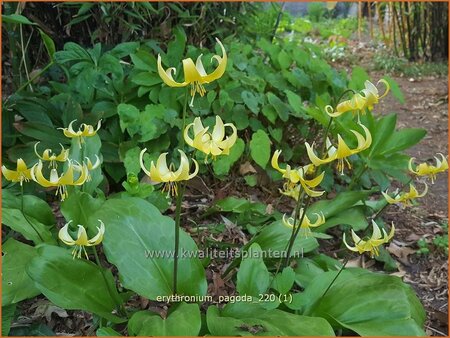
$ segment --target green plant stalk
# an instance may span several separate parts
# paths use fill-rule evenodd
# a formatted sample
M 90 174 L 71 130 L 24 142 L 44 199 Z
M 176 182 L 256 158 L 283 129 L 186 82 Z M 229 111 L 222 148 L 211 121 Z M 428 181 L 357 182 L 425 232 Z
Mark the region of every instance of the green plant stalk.
M 97 266 L 98 265 L 99 266 L 101 273 L 106 285 L 107 285 L 108 292 L 113 300 L 115 301 L 118 308 L 120 314 L 126 317 L 128 317 L 126 310 L 122 303 L 117 302 L 116 298 L 114 297 L 113 296 L 111 291 L 106 277 L 104 274 L 104 268 L 101 263 L 95 246 L 92 247 Z
M 327 293 L 339 276 L 345 268 L 347 263 L 349 259 L 347 258 L 346 257 L 342 266 L 336 275 L 328 286 L 324 293 L 323 294 L 320 299 L 322 299 Z
M 353 187 L 359 180 L 362 176 L 367 170 L 368 168 L 367 164 L 363 164 L 365 165 L 361 167 L 356 175 L 353 176 L 351 181 L 348 187 L 348 191 L 350 191 Z
M 23 185 L 21 181 L 21 212 L 28 223 L 36 233 L 41 241 L 44 242 L 44 239 L 43 239 L 38 231 L 30 221 L 26 215 L 24 211 L 24 196 Z
M 53 65 L 53 61 L 50 62 L 50 63 L 46 65 L 43 69 L 28 81 L 17 89 L 17 92 L 19 92 L 21 91 L 38 78 L 45 72 Z
M 181 217 L 181 207 L 182 199 L 184 194 L 185 186 L 183 183 L 177 183 L 177 196 L 176 205 L 175 228 L 175 236 L 174 255 L 174 259 L 173 282 L 173 293 L 176 294 L 177 290 L 178 265 L 179 240 L 180 225 Z
M 185 93 L 185 97 L 182 115 L 182 125 L 181 136 L 182 134 L 181 147 L 184 152 L 185 141 L 184 136 L 184 131 L 186 127 L 186 117 L 187 109 L 189 94 L 189 89 L 187 86 Z

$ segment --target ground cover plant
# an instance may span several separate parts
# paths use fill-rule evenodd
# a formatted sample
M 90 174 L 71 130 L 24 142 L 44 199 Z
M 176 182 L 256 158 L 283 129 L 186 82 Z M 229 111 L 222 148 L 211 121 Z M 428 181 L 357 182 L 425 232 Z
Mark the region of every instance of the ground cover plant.
M 448 170 L 447 155 L 436 152 L 432 161 L 407 155 L 407 151 L 426 137 L 425 129 L 398 127 L 396 114 L 377 110 L 390 95 L 402 100 L 401 88 L 389 75 L 371 79 L 361 67 L 354 67 L 350 75 L 329 65 L 325 49 L 302 39 L 274 38 L 272 29 L 261 35 L 250 24 L 246 40 L 217 32 L 206 37 L 204 45 L 194 44 L 183 24 L 173 26 L 168 38 L 84 45 L 68 41 L 59 50 L 49 35 L 31 19 L 16 13 L 3 15 L 3 21 L 23 39 L 25 29 L 39 35 L 49 61 L 35 77 L 26 75 L 3 100 L 2 223 L 2 326 L 4 335 L 52 335 L 50 328 L 41 324 L 10 328 L 20 305 L 38 296 L 41 311 L 51 319 L 53 312 L 64 317 L 70 309 L 89 314 L 89 334 L 142 336 L 329 335 L 424 335 L 425 311 L 413 288 L 396 276 L 348 265 L 357 256 L 374 258 L 387 266 L 393 261 L 385 247 L 396 237 L 396 221 L 388 222 L 382 217 L 393 205 L 414 208 L 440 175 Z M 249 187 L 274 186 L 282 208 L 225 193 L 231 177 Z M 221 187 L 225 192 L 197 211 L 188 207 L 196 185 Z M 335 238 L 339 244 L 335 256 L 323 253 L 324 241 Z M 231 293 L 211 292 L 219 282 L 231 284 Z M 235 232 L 246 241 L 224 240 L 224 235 Z M 156 10 L 151 4 L 136 8 L 139 13 Z M 125 40 L 135 32 L 127 25 Z M 59 76 L 42 79 L 50 70 Z M 81 7 L 86 14 L 96 9 L 89 6 Z M 315 8 L 310 9 L 310 17 L 320 16 Z M 435 240 L 433 245 L 445 248 L 443 241 Z

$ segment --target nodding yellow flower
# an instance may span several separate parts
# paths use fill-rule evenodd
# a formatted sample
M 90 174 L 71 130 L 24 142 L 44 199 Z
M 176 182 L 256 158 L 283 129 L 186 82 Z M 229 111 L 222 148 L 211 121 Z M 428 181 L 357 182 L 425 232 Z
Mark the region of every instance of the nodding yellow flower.
M 100 128 L 101 126 L 101 122 L 102 120 L 100 119 L 95 130 L 93 126 L 83 123 L 81 124 L 79 129 L 76 133 L 72 127 L 73 123 L 77 120 L 72 120 L 67 128 L 57 128 L 63 130 L 64 135 L 69 138 L 78 138 L 78 143 L 80 148 L 81 148 L 81 144 L 84 143 L 84 137 L 91 137 L 95 135 Z
M 347 159 L 350 155 L 356 154 L 370 147 L 372 142 L 372 138 L 370 132 L 364 125 L 360 124 L 363 129 L 365 133 L 365 138 L 359 133 L 353 130 L 350 131 L 356 136 L 358 143 L 357 147 L 351 150 L 339 134 L 338 135 L 338 144 L 337 148 L 333 146 L 327 137 L 326 143 L 328 158 L 320 159 L 315 153 L 312 146 L 311 146 L 306 142 L 305 144 L 309 158 L 314 165 L 317 166 L 331 162 L 338 159 L 337 169 L 343 176 L 344 167 L 346 163 L 348 167 L 351 170 L 351 165 Z
M 216 123 L 211 134 L 208 131 L 209 127 L 204 127 L 199 117 L 195 118 L 193 123 L 191 123 L 184 129 L 184 139 L 188 145 L 201 151 L 207 155 L 205 163 L 209 154 L 211 154 L 214 158 L 219 155 L 228 155 L 231 147 L 234 145 L 237 139 L 237 128 L 231 123 L 224 124 L 222 120 L 219 116 L 216 116 Z M 232 130 L 232 135 L 225 137 L 225 128 L 229 126 Z M 193 140 L 189 135 L 189 130 L 193 128 L 194 138 Z
M 366 107 L 369 111 L 373 110 L 373 106 L 378 103 L 380 99 L 386 96 L 390 89 L 389 83 L 386 80 L 382 79 L 377 82 L 377 84 L 382 83 L 385 85 L 386 89 L 384 93 L 380 96 L 377 87 L 369 81 L 365 81 L 365 87 L 360 93 L 356 93 L 348 100 L 340 102 L 337 106 L 335 112 L 333 112 L 333 108 L 330 106 L 326 106 L 325 109 L 328 115 L 332 117 L 337 117 L 349 111 L 358 112 L 358 119 L 360 111 L 364 115 Z
M 26 164 L 22 158 L 17 159 L 16 167 L 16 171 L 8 169 L 3 164 L 2 169 L 2 173 L 7 180 L 13 182 L 20 182 L 21 187 L 23 185 L 23 181 L 27 182 L 32 178 L 31 175 L 31 169 L 32 168 L 28 169 Z
M 389 204 L 401 203 L 405 206 L 411 206 L 412 204 L 412 200 L 425 196 L 428 190 L 428 187 L 426 183 L 424 183 L 425 187 L 423 192 L 420 195 L 419 193 L 415 187 L 411 184 L 410 185 L 410 191 L 408 192 L 400 193 L 396 192 L 393 198 L 391 196 L 387 194 L 387 191 L 382 193 L 386 200 Z
M 59 155 L 55 155 L 57 154 L 55 153 L 52 154 L 52 150 L 50 149 L 45 149 L 41 156 L 38 152 L 37 149 L 37 145 L 41 142 L 37 142 L 34 147 L 35 154 L 43 161 L 48 161 L 50 162 L 49 167 L 53 168 L 57 168 L 57 162 L 63 162 L 67 161 L 69 153 L 69 149 L 65 149 L 61 143 L 60 145 L 62 149 Z
M 412 166 L 415 158 L 411 158 L 409 162 L 409 171 L 418 176 L 428 176 L 431 180 L 432 184 L 436 178 L 436 174 L 448 170 L 448 163 L 446 158 L 443 154 L 439 153 L 441 160 L 436 157 L 434 157 L 436 161 L 436 165 L 430 165 L 427 163 L 421 163 L 417 165 L 415 171 Z
M 100 222 L 100 227 L 97 227 L 98 231 L 97 235 L 90 239 L 89 240 L 87 236 L 86 229 L 82 225 L 78 225 L 78 230 L 77 239 L 75 240 L 71 237 L 68 231 L 69 224 L 73 221 L 69 221 L 64 227 L 59 230 L 58 236 L 61 241 L 67 245 L 71 246 L 75 246 L 72 252 L 73 258 L 77 257 L 80 258 L 83 250 L 86 258 L 89 259 L 88 255 L 86 251 L 85 246 L 93 246 L 97 245 L 102 242 L 105 230 L 104 224 L 101 220 L 97 220 Z
M 388 242 L 394 237 L 395 228 L 393 222 L 389 236 L 384 229 L 380 230 L 379 226 L 372 220 L 372 224 L 373 230 L 372 235 L 369 239 L 365 240 L 361 239 L 352 229 L 351 232 L 352 238 L 355 245 L 353 247 L 348 245 L 345 236 L 345 232 L 343 235 L 343 241 L 346 247 L 350 250 L 361 254 L 365 252 L 369 252 L 372 258 L 379 255 L 379 246 Z
M 176 82 L 173 78 L 172 72 L 174 75 L 176 71 L 175 67 L 168 68 L 167 70 L 163 70 L 161 57 L 158 53 L 158 58 L 157 62 L 159 75 L 166 85 L 173 87 L 184 87 L 190 84 L 191 86 L 191 93 L 192 99 L 190 105 L 192 107 L 195 94 L 198 93 L 203 97 L 206 91 L 203 85 L 218 79 L 224 74 L 227 63 L 227 55 L 225 49 L 220 40 L 216 38 L 217 43 L 220 45 L 223 56 L 214 55 L 211 60 L 214 59 L 218 62 L 218 65 L 214 71 L 207 75 L 201 60 L 202 54 L 199 55 L 195 64 L 191 58 L 182 60 L 184 73 L 184 82 Z
M 294 220 L 294 218 L 292 217 L 287 217 L 284 213 L 283 218 L 283 224 L 286 226 L 291 228 L 298 227 L 298 222 L 303 218 L 302 222 L 300 226 L 300 231 L 304 237 L 307 237 L 311 235 L 311 229 L 309 228 L 316 227 L 317 227 L 325 223 L 325 218 L 322 212 L 320 214 L 318 213 L 314 213 L 317 217 L 315 222 L 313 223 L 305 214 L 303 217 L 304 210 L 305 209 L 301 208 L 298 216 L 298 220 Z
M 303 188 L 307 194 L 313 197 L 317 197 L 322 195 L 325 191 L 317 191 L 310 189 L 317 187 L 322 181 L 324 176 L 324 172 L 312 179 L 307 179 L 306 176 L 310 174 L 315 172 L 314 166 L 310 164 L 296 169 L 291 169 L 291 166 L 287 164 L 285 169 L 280 168 L 278 162 L 279 157 L 282 151 L 280 150 L 276 150 L 272 158 L 271 163 L 272 167 L 281 173 L 282 173 L 284 178 L 288 179 L 290 183 L 294 184 L 300 183 Z M 293 185 L 288 185 L 286 191 L 288 192 L 289 196 L 291 196 L 289 190 L 293 189 Z M 294 190 L 294 195 L 292 197 L 297 196 L 298 200 L 298 193 L 296 195 Z
M 76 170 L 80 172 L 83 170 L 83 164 L 84 165 L 87 167 L 88 171 L 88 175 L 86 181 L 87 182 L 91 181 L 92 179 L 90 172 L 90 171 L 94 170 L 100 166 L 101 162 L 98 156 L 95 153 L 96 160 L 97 161 L 93 164 L 89 158 L 85 156 L 86 162 L 81 165 L 77 162 L 77 164 L 74 164 L 75 171 Z
M 180 154 L 180 164 L 178 170 L 175 171 L 173 163 L 170 164 L 170 169 L 167 165 L 166 158 L 168 153 L 167 152 L 160 155 L 155 166 L 154 162 L 152 160 L 150 166 L 150 171 L 145 168 L 143 157 L 144 153 L 148 149 L 144 148 L 140 154 L 140 165 L 143 170 L 149 177 L 153 181 L 159 183 L 165 183 L 163 191 L 167 190 L 172 196 L 177 195 L 177 187 L 175 182 L 191 179 L 197 175 L 199 169 L 199 165 L 195 159 L 192 159 L 195 165 L 194 173 L 189 174 L 190 168 L 189 161 L 186 155 L 182 150 L 178 150 Z
M 88 175 L 88 167 L 84 164 L 79 167 L 75 165 L 69 160 L 69 164 L 67 170 L 59 177 L 57 170 L 53 168 L 50 172 L 50 176 L 48 180 L 44 177 L 42 172 L 43 164 L 41 160 L 32 167 L 30 173 L 33 180 L 42 186 L 46 188 L 51 187 L 57 187 L 55 195 L 60 194 L 62 202 L 68 195 L 66 186 L 70 185 L 73 186 L 77 185 L 81 185 L 85 183 L 87 179 Z M 74 177 L 74 171 L 80 171 L 80 175 L 76 180 Z

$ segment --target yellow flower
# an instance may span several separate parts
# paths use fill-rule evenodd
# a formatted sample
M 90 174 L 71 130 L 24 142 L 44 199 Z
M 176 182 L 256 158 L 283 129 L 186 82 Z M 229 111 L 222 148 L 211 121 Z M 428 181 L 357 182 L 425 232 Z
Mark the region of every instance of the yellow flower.
M 68 231 L 69 224 L 73 221 L 69 221 L 64 227 L 59 230 L 58 236 L 61 241 L 67 245 L 71 246 L 75 246 L 72 253 L 74 259 L 78 251 L 77 257 L 81 259 L 81 253 L 83 249 L 87 260 L 89 258 L 86 251 L 85 246 L 93 246 L 97 245 L 102 242 L 105 230 L 104 224 L 101 220 L 97 220 L 100 222 L 100 227 L 97 227 L 98 231 L 97 235 L 90 239 L 89 240 L 87 236 L 86 229 L 82 225 L 78 225 L 78 230 L 77 239 L 73 240 Z
M 418 176 L 428 176 L 431 180 L 432 184 L 436 178 L 436 174 L 448 170 L 448 163 L 446 157 L 442 154 L 437 154 L 440 155 L 442 159 L 441 160 L 436 157 L 435 156 L 436 161 L 436 165 L 430 165 L 427 163 L 421 163 L 417 165 L 415 171 L 412 167 L 413 162 L 416 158 L 411 158 L 409 164 L 409 170 L 414 174 Z
M 308 237 L 311 233 L 310 227 L 317 227 L 325 223 L 325 218 L 323 214 L 324 213 L 314 213 L 317 217 L 315 222 L 313 223 L 305 214 L 303 217 L 304 210 L 302 207 L 299 212 L 298 221 L 294 220 L 294 218 L 292 217 L 287 218 L 285 214 L 283 216 L 283 224 L 286 226 L 291 228 L 298 227 L 298 222 L 303 218 L 302 222 L 300 226 L 300 233 L 301 231 L 303 236 Z
M 66 128 L 59 128 L 57 129 L 62 129 L 65 136 L 69 138 L 78 138 L 78 142 L 80 149 L 81 147 L 81 143 L 84 143 L 84 137 L 91 137 L 95 135 L 100 128 L 101 126 L 101 118 L 98 122 L 97 127 L 95 130 L 93 126 L 83 123 L 81 124 L 79 130 L 75 132 L 75 131 L 72 126 L 73 124 L 76 120 L 71 121 L 68 127 Z
M 346 241 L 344 232 L 343 237 L 343 241 L 346 247 L 350 250 L 361 254 L 365 252 L 369 252 L 372 258 L 379 255 L 379 246 L 388 242 L 394 236 L 395 228 L 393 223 L 389 235 L 388 235 L 384 229 L 380 230 L 379 226 L 372 220 L 372 224 L 373 228 L 372 236 L 367 240 L 361 239 L 352 229 L 351 232 L 352 238 L 355 245 L 354 247 L 349 246 Z
M 306 142 L 305 144 L 309 158 L 314 165 L 317 166 L 331 162 L 335 160 L 338 160 L 337 168 L 343 176 L 344 166 L 345 162 L 350 170 L 351 169 L 351 165 L 347 159 L 350 155 L 356 154 L 366 149 L 370 146 L 372 142 L 372 138 L 370 132 L 364 125 L 360 124 L 363 129 L 365 133 L 365 138 L 359 133 L 353 130 L 350 131 L 356 136 L 358 143 L 357 147 L 353 149 L 350 149 L 340 135 L 338 133 L 338 144 L 337 148 L 333 146 L 327 137 L 326 146 L 328 150 L 328 158 L 320 159 L 314 152 L 313 148 Z
M 48 180 L 44 177 L 42 172 L 43 164 L 41 160 L 32 167 L 30 172 L 31 178 L 42 186 L 46 188 L 51 187 L 57 187 L 55 195 L 60 194 L 62 202 L 68 195 L 66 186 L 71 185 L 71 186 L 80 185 L 84 184 L 87 179 L 88 175 L 88 167 L 84 164 L 79 168 L 75 165 L 69 160 L 69 164 L 67 170 L 59 177 L 57 170 L 53 168 L 50 172 L 50 176 Z M 80 175 L 76 180 L 74 177 L 74 171 L 80 171 Z
M 79 171 L 80 173 L 83 169 L 84 164 L 87 167 L 88 171 L 88 175 L 86 181 L 87 182 L 91 181 L 92 177 L 91 176 L 90 171 L 94 170 L 100 166 L 101 162 L 98 156 L 95 153 L 96 161 L 94 165 L 88 157 L 85 157 L 86 161 L 86 163 L 83 162 L 83 166 L 78 163 L 73 165 L 75 170 Z
M 282 169 L 279 167 L 278 160 L 282 150 L 276 150 L 272 158 L 271 163 L 272 167 L 281 173 L 282 173 L 284 178 L 288 179 L 291 183 L 295 184 L 300 183 L 303 188 L 307 194 L 313 197 L 317 197 L 322 195 L 325 191 L 315 191 L 309 188 L 314 188 L 318 186 L 322 181 L 324 176 L 324 172 L 312 179 L 307 179 L 304 177 L 308 174 L 310 174 L 313 169 L 311 164 L 300 167 L 296 169 L 291 169 L 290 165 L 286 165 L 286 169 Z M 294 186 L 290 185 L 285 190 L 289 191 Z M 298 193 L 297 196 L 298 199 Z
M 428 190 L 428 186 L 425 182 L 425 188 L 421 195 L 419 194 L 416 188 L 411 184 L 410 185 L 410 190 L 411 191 L 398 194 L 397 192 L 394 197 L 388 196 L 387 191 L 382 193 L 386 200 L 389 204 L 401 203 L 405 206 L 411 206 L 412 204 L 412 200 L 418 198 L 425 196 Z
M 190 180 L 197 175 L 199 167 L 197 161 L 194 159 L 192 159 L 195 165 L 195 170 L 191 175 L 189 172 L 190 168 L 189 161 L 186 155 L 182 150 L 178 150 L 180 153 L 180 165 L 177 171 L 171 169 L 174 168 L 173 162 L 170 166 L 170 170 L 167 165 L 166 158 L 168 153 L 164 153 L 160 155 L 157 161 L 156 166 L 152 160 L 150 166 L 150 171 L 146 169 L 144 164 L 143 157 L 144 154 L 147 149 L 146 148 L 141 151 L 140 156 L 140 163 L 141 167 L 145 173 L 149 176 L 152 181 L 159 183 L 166 183 L 163 191 L 167 189 L 168 193 L 175 195 L 177 194 L 177 188 L 175 182 L 186 180 Z
M 56 168 L 57 168 L 57 163 L 55 162 L 65 162 L 68 158 L 69 153 L 69 149 L 65 149 L 62 144 L 60 144 L 62 149 L 59 155 L 53 154 L 51 149 L 45 149 L 41 157 L 37 151 L 37 145 L 41 142 L 37 142 L 34 147 L 35 154 L 43 161 L 50 161 L 49 167 Z
M 191 86 L 191 93 L 192 99 L 190 105 L 191 107 L 193 105 L 193 101 L 196 93 L 199 93 L 203 97 L 206 91 L 203 85 L 218 79 L 224 74 L 227 63 L 227 55 L 225 49 L 220 40 L 216 38 L 217 43 L 221 46 L 223 57 L 215 55 L 211 58 L 217 60 L 218 64 L 217 68 L 211 73 L 207 74 L 201 61 L 202 53 L 198 57 L 195 64 L 191 58 L 184 59 L 182 62 L 184 71 L 184 82 L 176 82 L 173 78 L 172 72 L 174 75 L 176 71 L 175 67 L 168 68 L 167 70 L 163 70 L 161 57 L 158 53 L 158 58 L 157 62 L 159 75 L 166 85 L 173 87 L 184 87 L 190 84 Z
M 234 145 L 237 139 L 237 128 L 231 123 L 224 124 L 222 120 L 219 116 L 216 116 L 216 123 L 211 134 L 208 131 L 209 127 L 204 127 L 199 117 L 195 118 L 193 123 L 187 125 L 184 131 L 184 139 L 188 145 L 201 151 L 207 155 L 211 154 L 213 157 L 220 155 L 228 155 L 231 147 Z M 225 137 L 225 127 L 230 127 L 232 130 L 232 135 Z M 193 127 L 194 139 L 189 136 L 189 130 Z M 205 163 L 207 158 L 206 156 Z
M 20 185 L 22 185 L 24 181 L 28 182 L 32 177 L 31 176 L 31 169 L 28 169 L 26 163 L 20 158 L 18 158 L 16 166 L 16 171 L 8 169 L 3 164 L 2 169 L 2 173 L 7 180 L 13 182 L 20 182 Z
M 378 103 L 380 99 L 386 96 L 390 89 L 389 83 L 385 79 L 380 79 L 377 84 L 382 83 L 385 85 L 386 89 L 384 93 L 380 96 L 377 87 L 369 81 L 365 81 L 365 87 L 360 93 L 356 93 L 348 100 L 339 103 L 336 108 L 336 112 L 333 112 L 333 108 L 330 106 L 326 106 L 325 109 L 328 115 L 332 117 L 337 117 L 349 111 L 366 113 L 365 112 L 366 107 L 369 111 L 373 110 L 373 106 Z

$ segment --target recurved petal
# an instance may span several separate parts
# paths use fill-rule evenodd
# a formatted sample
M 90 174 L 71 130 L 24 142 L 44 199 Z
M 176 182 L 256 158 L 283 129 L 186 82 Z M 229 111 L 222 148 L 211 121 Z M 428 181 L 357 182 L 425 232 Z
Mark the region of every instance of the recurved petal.
M 203 55 L 204 54 L 200 54 L 197 59 L 196 62 L 196 67 L 198 71 L 201 76 L 206 76 L 207 74 L 204 68 L 203 64 L 201 60 L 201 58 Z
M 60 230 L 58 233 L 58 236 L 61 241 L 67 245 L 71 245 L 70 246 L 77 244 L 75 242 L 69 234 L 68 231 L 69 224 L 73 221 L 70 221 L 64 225 Z
M 356 247 L 352 247 L 347 244 L 346 239 L 345 232 L 343 235 L 343 242 L 346 247 L 350 250 L 354 252 L 358 252 L 358 249 Z
M 170 178 L 172 173 L 168 167 L 167 164 L 166 160 L 168 152 L 164 153 L 162 153 L 159 157 L 156 164 L 156 169 L 162 181 L 167 182 Z M 151 174 L 152 178 L 153 180 L 153 174 L 152 176 Z
M 373 230 L 371 238 L 371 240 L 377 240 L 381 238 L 382 238 L 381 230 L 380 229 L 376 223 L 372 219 L 372 226 Z
M 350 156 L 355 153 L 355 152 L 350 149 L 345 142 L 341 136 L 341 135 L 338 134 L 338 143 L 337 150 L 335 154 L 337 159 L 342 159 Z
M 3 165 L 2 168 L 2 173 L 5 177 L 8 180 L 13 182 L 17 182 L 20 180 L 20 176 L 18 172 L 16 171 L 11 170 L 6 168 L 7 167 Z
M 54 187 L 58 185 L 59 183 L 59 179 L 58 175 L 55 169 L 51 169 L 50 175 L 51 181 L 47 180 L 43 175 L 42 171 L 43 167 L 43 165 L 41 161 L 39 161 L 31 170 L 31 175 L 32 179 L 44 187 Z M 56 181 L 54 177 L 53 177 L 55 172 L 56 172 Z
M 397 199 L 392 198 L 391 196 L 386 193 L 388 192 L 382 192 L 382 194 L 386 200 L 389 204 L 394 204 L 398 202 Z
M 100 227 L 97 227 L 98 231 L 98 233 L 94 237 L 89 240 L 88 239 L 89 246 L 92 246 L 97 245 L 102 242 L 105 230 L 105 228 L 104 224 L 101 220 L 97 220 L 100 222 Z
M 271 161 L 271 163 L 272 167 L 281 173 L 283 173 L 283 175 L 286 171 L 285 169 L 281 169 L 278 162 L 280 154 L 281 154 L 282 150 L 276 150 L 273 155 Z
M 321 183 L 324 177 L 325 172 L 322 172 L 321 174 L 314 178 L 309 180 L 305 179 L 303 179 L 304 183 L 310 187 L 314 188 L 315 187 Z M 303 175 L 302 175 L 303 177 L 305 176 Z
M 189 175 L 187 179 L 191 179 L 197 175 L 199 168 L 198 162 L 194 159 L 192 159 L 193 164 L 194 162 L 195 167 L 194 172 Z
M 413 169 L 412 165 L 415 159 L 414 157 L 411 157 L 409 161 L 408 166 L 409 171 L 417 175 L 418 173 L 417 171 L 413 170 Z
M 305 142 L 305 146 L 307 151 L 308 156 L 311 162 L 316 166 L 317 166 L 328 163 L 334 160 L 336 156 L 332 156 L 325 159 L 321 159 L 315 154 L 313 149 L 309 144 L 308 142 Z
M 223 56 L 221 57 L 217 55 L 216 55 L 211 58 L 217 60 L 218 64 L 218 65 L 214 71 L 208 75 L 202 78 L 203 82 L 208 83 L 220 78 L 224 73 L 226 69 L 227 61 L 227 55 L 224 47 L 220 40 L 216 38 L 217 43 L 220 45 L 222 52 Z
M 163 70 L 161 57 L 158 53 L 157 65 L 158 69 L 158 73 L 161 78 L 165 84 L 171 87 L 183 87 L 187 85 L 188 84 L 186 81 L 181 83 L 176 82 L 173 78 L 172 73 L 175 74 L 175 68 L 172 67 L 167 69 L 167 71 Z
M 151 176 L 150 171 L 145 168 L 145 165 L 143 160 L 143 156 L 147 149 L 148 148 L 144 148 L 140 153 L 139 159 L 140 163 L 140 165 L 143 171 L 144 171 L 146 175 L 150 177 Z
M 176 181 L 187 180 L 189 176 L 189 161 L 186 155 L 182 150 L 178 149 L 178 150 L 180 154 L 180 165 L 178 169 L 174 174 L 174 181 Z
M 186 127 L 183 134 L 184 138 L 184 139 L 189 146 L 193 147 L 193 141 L 191 137 L 189 136 L 189 132 L 190 128 L 194 126 L 194 123 L 191 123 L 186 126 Z M 195 136 L 195 133 L 194 134 Z
M 381 79 L 377 82 L 377 86 L 379 83 L 383 83 L 384 84 L 386 89 L 384 93 L 380 96 L 379 95 L 379 99 L 380 99 L 386 96 L 388 93 L 390 89 L 390 85 L 389 84 L 386 80 L 382 79 Z

